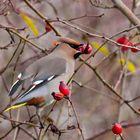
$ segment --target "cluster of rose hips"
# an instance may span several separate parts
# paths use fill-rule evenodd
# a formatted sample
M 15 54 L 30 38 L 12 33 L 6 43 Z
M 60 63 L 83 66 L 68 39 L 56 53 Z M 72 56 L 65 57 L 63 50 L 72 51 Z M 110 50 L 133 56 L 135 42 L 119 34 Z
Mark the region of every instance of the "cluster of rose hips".
M 69 88 L 68 87 L 64 82 L 65 81 L 61 81 L 59 85 L 59 91 L 61 92 L 53 92 L 52 94 L 53 98 L 57 101 L 61 100 L 65 97 L 69 97 L 68 96 L 70 92 Z
M 121 47 L 121 51 L 124 52 L 129 51 L 127 50 L 131 49 L 131 52 L 135 53 L 140 51 L 140 50 L 137 46 L 136 48 L 136 44 L 135 46 L 130 40 L 129 42 L 129 37 L 123 36 L 121 37 L 119 37 L 116 41 L 117 43 L 122 44 Z M 130 45 L 131 48 L 129 48 Z M 126 46 L 125 47 L 125 45 L 126 45 Z M 127 48 L 127 46 L 128 46 L 128 47 Z

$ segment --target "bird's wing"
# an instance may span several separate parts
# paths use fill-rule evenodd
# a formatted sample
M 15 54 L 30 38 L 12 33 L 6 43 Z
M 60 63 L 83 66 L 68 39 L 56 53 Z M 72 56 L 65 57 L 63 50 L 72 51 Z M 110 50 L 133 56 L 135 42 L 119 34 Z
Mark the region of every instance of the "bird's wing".
M 45 80 L 40 80 L 36 81 L 23 93 L 18 97 L 21 98 L 22 98 L 28 95 L 28 94 L 41 87 L 45 84 L 45 85 L 52 80 L 58 76 L 59 75 L 53 75 L 49 77 Z
M 58 76 L 66 72 L 66 66 L 67 64 L 65 59 L 58 57 L 52 58 L 54 57 L 44 57 L 40 59 L 32 64 L 28 67 L 27 68 L 25 71 L 19 74 L 20 76 L 20 78 L 18 80 L 23 82 L 19 82 L 21 83 L 26 82 L 26 80 L 28 81 L 31 77 L 33 80 L 32 85 L 30 85 L 28 89 L 23 94 L 29 93 L 30 91 L 35 89 L 36 87 L 37 89 L 40 84 L 41 86 L 41 83 L 48 82 L 53 79 L 57 76 Z M 18 84 L 18 82 L 15 82 L 15 83 L 12 87 L 9 94 L 10 96 L 14 94 L 16 90 L 21 84 Z
M 33 78 L 33 82 L 37 81 L 38 80 L 45 80 L 51 76 L 54 75 L 59 75 L 65 72 L 66 68 L 66 60 L 60 57 L 50 57 L 50 55 L 45 57 L 44 57 L 33 63 L 28 67 L 27 68 L 22 74 L 21 79 L 23 80 L 29 78 L 27 77 L 31 77 Z

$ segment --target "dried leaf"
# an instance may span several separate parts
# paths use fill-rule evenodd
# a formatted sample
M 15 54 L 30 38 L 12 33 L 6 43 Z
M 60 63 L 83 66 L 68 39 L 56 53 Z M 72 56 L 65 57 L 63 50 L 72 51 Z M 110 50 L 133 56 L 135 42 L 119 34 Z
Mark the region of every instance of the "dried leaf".
M 35 25 L 32 19 L 25 14 L 24 13 L 20 13 L 20 15 L 23 19 L 32 32 L 33 32 L 34 36 L 38 36 L 39 34 L 38 30 Z
M 100 51 L 103 55 L 108 56 L 110 53 L 107 47 L 105 46 L 107 45 L 103 45 L 100 49 L 101 44 L 100 44 L 97 42 L 92 42 L 91 45 L 92 47 L 97 49 L 100 48 L 99 51 L 99 53 Z
M 135 72 L 136 70 L 136 68 L 134 64 L 133 65 L 133 61 L 132 63 L 129 59 L 127 62 L 127 69 L 131 72 Z M 122 59 L 118 59 L 118 63 L 123 64 L 121 65 L 125 65 L 126 61 L 123 57 Z

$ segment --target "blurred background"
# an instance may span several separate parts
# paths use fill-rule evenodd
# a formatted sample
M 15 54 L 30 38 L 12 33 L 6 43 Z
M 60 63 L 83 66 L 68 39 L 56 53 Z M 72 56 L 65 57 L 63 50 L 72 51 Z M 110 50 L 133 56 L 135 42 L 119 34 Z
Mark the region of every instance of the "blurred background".
M 14 29 L 22 36 L 33 42 L 43 49 L 50 50 L 53 46 L 53 42 L 57 39 L 56 34 L 52 31 L 46 32 L 45 28 L 46 24 L 23 0 L 1 0 L 0 5 L 0 82 L 0 139 L 8 140 L 11 139 L 16 140 L 35 139 L 39 139 L 37 136 L 40 130 L 28 125 L 21 124 L 19 129 L 16 125 L 20 123 L 11 123 L 10 119 L 21 122 L 28 121 L 31 115 L 35 113 L 35 107 L 24 107 L 20 109 L 16 109 L 11 112 L 2 112 L 10 102 L 8 94 L 9 89 L 16 79 L 18 73 L 44 55 L 42 52 L 26 42 L 20 42 L 20 38 L 15 34 L 8 31 L 5 27 Z M 111 91 L 107 86 L 106 87 L 90 67 L 84 64 L 76 74 L 72 86 L 72 95 L 71 99 L 75 109 L 85 140 L 100 140 L 104 139 L 111 140 L 120 139 L 120 137 L 116 137 L 111 131 L 112 125 L 116 122 L 120 123 L 124 126 L 123 133 L 124 140 L 139 140 L 140 121 L 139 116 L 115 95 Z M 92 44 L 94 53 L 101 44 L 105 42 L 104 36 L 105 37 L 111 37 L 121 31 L 128 29 L 132 26 L 128 19 L 117 9 L 113 7 L 113 3 L 109 0 L 47 0 L 30 0 L 31 4 L 41 13 L 45 16 L 59 33 L 64 36 L 72 38 L 79 41 Z M 95 56 L 90 58 L 87 62 L 93 67 L 97 66 L 97 70 L 101 77 L 118 93 L 126 100 L 134 100 L 130 104 L 138 111 L 140 107 L 139 99 L 140 93 L 139 94 L 140 66 L 140 53 L 133 53 L 129 51 L 125 53 L 122 53 L 119 46 L 110 42 L 106 42 L 102 50 L 98 51 Z M 49 116 L 57 128 L 65 131 L 60 138 L 62 140 L 68 139 L 75 140 L 80 140 L 82 139 L 77 128 L 77 122 L 72 108 L 65 100 L 61 100 L 54 108 Z M 131 37 L 132 43 L 139 43 L 140 39 L 138 30 L 134 29 L 127 32 L 123 32 L 112 39 L 115 40 L 119 37 L 125 35 Z M 23 13 L 33 21 L 39 33 L 40 34 L 36 37 L 30 29 L 25 20 L 19 13 Z M 133 0 L 122 0 L 139 18 L 139 12 L 140 8 L 133 3 Z M 58 140 L 58 135 L 50 131 L 45 134 L 45 140 Z M 86 33 L 76 29 L 79 28 L 91 33 L 100 35 L 101 37 L 88 36 Z M 122 65 L 119 60 L 123 60 L 127 60 L 130 65 Z M 65 21 L 76 28 L 60 22 L 57 18 Z M 45 112 L 49 112 L 51 108 L 46 108 L 41 114 Z M 77 60 L 76 67 L 78 67 L 82 62 Z M 33 119 L 33 123 L 37 123 L 37 119 Z M 88 56 L 81 57 L 85 60 Z M 20 93 L 24 88 L 18 90 Z M 9 119 L 4 119 L 6 115 Z

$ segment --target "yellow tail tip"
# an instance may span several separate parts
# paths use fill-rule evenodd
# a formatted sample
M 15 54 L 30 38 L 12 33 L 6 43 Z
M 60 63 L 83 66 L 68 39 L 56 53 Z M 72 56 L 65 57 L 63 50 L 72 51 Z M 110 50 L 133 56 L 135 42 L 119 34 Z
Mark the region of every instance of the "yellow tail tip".
M 10 107 L 9 107 L 3 111 L 5 112 L 10 111 L 8 110 L 19 108 L 23 106 L 27 105 L 27 103 L 23 103 L 18 105 L 14 105 Z

